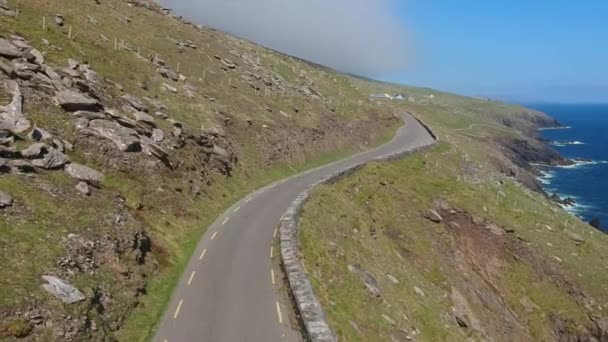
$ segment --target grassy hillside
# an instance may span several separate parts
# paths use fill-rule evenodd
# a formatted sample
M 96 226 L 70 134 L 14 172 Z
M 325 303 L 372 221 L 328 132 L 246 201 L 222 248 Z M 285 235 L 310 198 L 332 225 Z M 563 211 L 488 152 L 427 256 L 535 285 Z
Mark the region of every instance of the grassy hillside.
M 353 341 L 454 341 L 477 340 L 513 341 L 602 340 L 608 336 L 607 285 L 607 265 L 608 237 L 564 211 L 541 194 L 500 173 L 488 157 L 493 144 L 471 140 L 471 136 L 496 135 L 494 128 L 478 127 L 475 132 L 453 130 L 431 107 L 418 111 L 420 116 L 433 121 L 444 142 L 428 152 L 399 161 L 369 165 L 331 186 L 323 186 L 316 190 L 304 208 L 301 226 L 301 246 L 305 267 L 332 326 L 342 340 Z M 461 108 L 465 121 L 478 122 L 474 112 L 467 118 L 468 109 Z M 448 106 L 474 106 L 476 101 L 465 101 Z M 487 104 L 486 108 L 499 112 L 504 105 Z M 504 134 L 519 134 L 503 126 Z
M 12 205 L 0 211 L 0 263 L 0 335 L 3 339 L 25 336 L 29 339 L 67 340 L 117 337 L 124 341 L 145 340 L 162 312 L 179 273 L 201 235 L 218 214 L 246 193 L 269 182 L 388 140 L 399 123 L 391 110 L 370 102 L 364 90 L 355 89 L 346 77 L 212 30 L 188 24 L 148 1 L 40 1 L 9 1 L 9 8 L 19 11 L 17 17 L 0 16 L 0 36 L 9 44 L 28 45 L 44 55 L 42 67 L 25 59 L 0 57 L 8 72 L 0 72 L 0 98 L 3 106 L 13 99 L 8 83 L 15 80 L 24 96 L 24 116 L 36 126 L 54 137 L 40 141 L 54 151 L 60 151 L 53 138 L 68 142 L 71 148 L 60 150 L 74 163 L 84 164 L 106 175 L 101 184 L 89 184 L 91 195 L 84 195 L 74 187 L 78 182 L 60 169 L 33 168 L 20 152 L 37 142 L 25 135 L 13 135 L 2 149 L 0 189 L 12 197 Z M 111 141 L 82 128 L 83 121 L 57 105 L 57 87 L 71 89 L 97 100 L 122 127 L 135 128 L 141 140 L 154 138 L 147 125 L 132 121 L 137 114 L 123 96 L 130 93 L 144 104 L 165 139 L 153 146 L 161 157 L 140 152 L 123 152 Z M 55 275 L 79 289 L 87 299 L 67 306 L 42 289 L 42 275 Z M 59 84 L 48 84 L 47 66 L 61 76 Z M 100 77 L 95 83 L 77 74 L 90 69 Z M 18 65 L 33 69 L 19 75 L 9 71 Z M 111 116 L 100 111 L 105 123 Z
M 375 82 L 341 74 L 187 22 L 151 2 L 136 0 L 72 1 L 8 0 L 8 9 L 0 10 L 0 249 L 0 338 L 12 340 L 22 337 L 31 340 L 146 340 L 160 317 L 179 274 L 204 230 L 226 207 L 250 191 L 272 181 L 386 141 L 400 124 L 393 114 L 407 109 L 419 113 L 451 147 L 466 146 L 469 157 L 534 185 L 522 156 L 508 146 L 524 147 L 530 157 L 561 161 L 528 135 L 536 124 L 551 125 L 552 121 L 542 114 L 520 108 L 431 91 Z M 41 276 L 55 276 L 77 288 L 83 298 L 68 305 L 41 287 L 47 283 Z M 370 93 L 406 93 L 411 102 L 370 99 Z M 88 176 L 68 171 L 86 165 Z M 10 105 L 22 97 L 23 111 Z M 86 107 L 87 113 L 77 112 L 75 107 Z

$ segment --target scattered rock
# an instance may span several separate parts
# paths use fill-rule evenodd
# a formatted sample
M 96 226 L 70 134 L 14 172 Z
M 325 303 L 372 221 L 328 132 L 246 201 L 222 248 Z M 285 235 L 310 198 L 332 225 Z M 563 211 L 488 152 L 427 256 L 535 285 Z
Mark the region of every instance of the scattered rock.
M 121 98 L 130 106 L 138 111 L 148 113 L 149 109 L 147 105 L 141 100 L 133 95 L 129 94 L 124 94 Z
M 2 190 L 0 190 L 0 209 L 12 206 L 13 202 L 13 198 L 6 192 Z
M 157 72 L 162 76 L 166 78 L 176 82 L 179 81 L 179 75 L 173 71 L 165 67 L 157 69 Z
M 163 87 L 168 90 L 174 93 L 178 93 L 178 89 L 177 88 L 170 85 L 166 83 L 162 83 L 162 87 Z
M 154 127 L 156 126 L 154 117 L 146 113 L 141 111 L 136 111 L 138 112 L 133 113 L 133 117 L 134 117 L 136 121 L 145 123 L 150 125 Z
M 65 24 L 65 19 L 63 15 L 61 14 L 57 14 L 54 16 L 54 20 L 57 25 L 62 26 Z
M 91 191 L 88 184 L 85 182 L 80 181 L 76 186 L 76 189 L 81 193 L 87 196 L 91 195 Z
M 137 132 L 133 129 L 122 126 L 118 123 L 105 120 L 92 120 L 89 124 L 88 128 L 93 132 L 100 136 L 108 139 L 114 142 L 121 151 L 132 152 L 141 151 L 141 146 L 138 137 Z
M 384 320 L 391 325 L 394 326 L 396 325 L 396 322 L 388 316 L 384 314 L 381 315 Z
M 535 311 L 540 310 L 540 307 L 529 298 L 527 297 L 522 297 L 519 301 L 526 311 L 526 312 L 531 313 Z
M 502 236 L 503 234 L 503 230 L 495 224 L 494 223 L 490 223 L 485 226 L 485 229 L 489 230 L 492 234 L 499 236 Z
M 48 275 L 43 275 L 42 278 L 49 284 L 43 284 L 42 287 L 48 292 L 54 296 L 59 299 L 64 303 L 68 304 L 72 304 L 84 300 L 85 296 L 76 288 L 70 284 L 66 281 L 57 277 Z
M 80 110 L 73 113 L 72 115 L 77 118 L 82 118 L 88 120 L 102 119 L 106 119 L 106 115 L 104 113 L 98 112 L 84 111 Z
M 50 148 L 47 152 L 42 159 L 36 159 L 32 161 L 32 165 L 40 168 L 47 169 L 56 169 L 60 168 L 70 161 L 68 156 L 56 149 Z
M 425 295 L 425 294 L 419 287 L 415 286 L 414 287 L 414 292 L 419 296 L 424 297 Z
M 374 276 L 370 273 L 354 265 L 349 264 L 348 267 L 349 271 L 357 273 L 372 296 L 376 297 L 380 297 L 381 293 L 378 283 Z
M 26 158 L 30 159 L 34 159 L 38 158 L 44 153 L 48 151 L 49 147 L 47 144 L 43 143 L 35 143 L 21 151 L 21 155 Z
M 154 142 L 159 143 L 163 141 L 164 139 L 164 133 L 162 130 L 158 129 L 154 129 L 153 128 L 151 137 Z
M 97 111 L 100 109 L 100 105 L 98 101 L 84 94 L 71 90 L 65 89 L 56 93 L 55 100 L 64 110 L 72 112 L 77 111 Z
M 585 239 L 579 235 L 571 231 L 566 231 L 566 235 L 571 239 L 574 240 L 577 245 L 579 245 L 585 242 Z
M 102 182 L 103 182 L 104 178 L 103 174 L 89 167 L 80 164 L 74 163 L 66 165 L 65 170 L 71 177 L 81 181 L 84 181 L 90 184 L 97 185 Z
M 16 58 L 21 57 L 22 53 L 22 51 L 12 44 L 7 40 L 2 38 L 0 38 L 0 56 L 8 58 Z
M 387 274 L 387 278 L 394 284 L 399 284 L 399 280 L 395 277 L 390 274 Z
M 444 220 L 443 219 L 439 213 L 436 211 L 431 209 L 427 211 L 427 212 L 424 216 L 431 221 L 435 223 L 440 223 Z

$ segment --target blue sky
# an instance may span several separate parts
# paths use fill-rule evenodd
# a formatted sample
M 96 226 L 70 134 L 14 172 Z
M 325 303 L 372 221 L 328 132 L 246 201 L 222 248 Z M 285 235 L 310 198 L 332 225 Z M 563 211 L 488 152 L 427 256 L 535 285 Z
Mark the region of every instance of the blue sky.
M 489 0 L 485 1 L 427 0 L 401 0 L 393 10 L 406 27 L 407 36 L 394 39 L 407 39 L 410 52 L 407 69 L 401 74 L 377 75 L 384 79 L 409 84 L 426 86 L 471 95 L 498 97 L 518 101 L 608 102 L 608 0 L 591 0 L 573 1 L 555 0 Z

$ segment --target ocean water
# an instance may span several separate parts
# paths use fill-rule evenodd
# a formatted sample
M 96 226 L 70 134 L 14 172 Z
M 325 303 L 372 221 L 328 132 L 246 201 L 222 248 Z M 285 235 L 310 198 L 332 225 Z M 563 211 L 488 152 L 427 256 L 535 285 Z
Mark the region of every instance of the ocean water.
M 540 179 L 546 191 L 550 194 L 556 193 L 563 197 L 572 197 L 577 203 L 573 206 L 565 209 L 589 222 L 593 218 L 600 218 L 604 230 L 608 229 L 608 104 L 553 104 L 531 105 L 526 105 L 544 112 L 559 120 L 567 129 L 541 130 L 542 137 L 553 142 L 552 146 L 565 157 L 571 159 L 584 159 L 572 166 L 546 168 L 546 172 Z

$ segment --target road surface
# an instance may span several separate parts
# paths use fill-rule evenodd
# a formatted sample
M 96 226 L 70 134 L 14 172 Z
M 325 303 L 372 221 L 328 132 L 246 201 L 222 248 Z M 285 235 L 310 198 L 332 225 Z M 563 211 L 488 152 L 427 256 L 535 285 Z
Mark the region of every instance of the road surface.
M 408 114 L 402 114 L 405 125 L 398 130 L 392 141 L 375 149 L 358 154 L 344 160 L 329 164 L 272 184 L 253 193 L 235 204 L 211 225 L 200 241 L 172 296 L 170 303 L 155 334 L 154 341 L 165 342 L 188 342 L 193 341 L 216 342 L 254 342 L 297 341 L 301 340 L 299 332 L 291 328 L 287 317 L 291 308 L 280 303 L 278 289 L 275 283 L 282 275 L 280 269 L 272 269 L 271 253 L 278 257 L 279 250 L 272 251 L 273 238 L 280 219 L 292 201 L 311 184 L 343 168 L 379 157 L 431 144 L 434 140 L 423 126 Z

